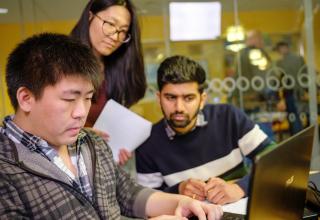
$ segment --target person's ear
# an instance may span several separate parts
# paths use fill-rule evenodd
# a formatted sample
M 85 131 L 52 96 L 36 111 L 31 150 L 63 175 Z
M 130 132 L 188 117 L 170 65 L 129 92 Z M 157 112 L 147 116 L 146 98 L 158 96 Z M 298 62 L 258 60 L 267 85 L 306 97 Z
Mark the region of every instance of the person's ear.
M 93 14 L 90 10 L 89 13 L 89 23 L 93 18 Z
M 160 95 L 161 97 L 160 91 L 157 91 L 156 94 L 157 100 L 160 105 Z
M 200 109 L 202 110 L 204 107 L 206 103 L 207 99 L 207 94 L 208 93 L 204 92 L 200 95 Z
M 30 112 L 35 101 L 35 98 L 33 94 L 30 90 L 25 87 L 21 87 L 17 90 L 16 97 L 18 102 L 19 108 L 20 109 L 25 112 Z

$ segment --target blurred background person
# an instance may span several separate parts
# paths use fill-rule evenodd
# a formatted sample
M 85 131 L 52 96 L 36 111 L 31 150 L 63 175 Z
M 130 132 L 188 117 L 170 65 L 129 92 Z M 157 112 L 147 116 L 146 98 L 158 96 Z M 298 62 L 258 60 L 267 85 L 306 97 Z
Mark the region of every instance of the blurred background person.
M 264 48 L 264 41 L 262 33 L 258 30 L 250 30 L 247 34 L 245 43 L 246 47 L 239 51 L 238 56 L 239 56 L 236 65 L 236 78 L 241 76 L 247 79 L 250 86 L 249 86 L 248 90 L 244 91 L 234 90 L 237 92 L 232 96 L 237 97 L 236 105 L 241 107 L 248 116 L 260 125 L 261 129 L 271 138 L 274 139 L 274 134 L 272 128 L 272 123 L 269 121 L 265 121 L 264 118 L 259 116 L 259 113 L 263 112 L 263 113 L 272 111 L 275 107 L 276 99 L 276 92 L 272 90 L 266 86 L 260 90 L 253 88 L 252 83 L 253 77 L 257 78 L 258 77 L 266 83 L 267 74 L 271 67 L 272 62 L 270 57 Z M 238 95 L 242 92 L 242 96 Z M 241 100 L 242 102 L 242 107 L 241 104 Z
M 301 68 L 305 68 L 305 64 L 304 59 L 302 56 L 294 54 L 290 49 L 288 43 L 284 41 L 279 41 L 275 47 L 275 51 L 280 55 L 280 59 L 276 61 L 277 67 L 281 68 L 281 76 L 282 80 L 285 75 L 293 76 L 294 85 L 295 86 L 291 89 L 283 87 L 279 93 L 280 99 L 281 99 L 278 105 L 278 109 L 283 110 L 287 112 L 287 117 L 289 124 L 289 131 L 291 135 L 292 135 L 298 132 L 303 128 L 298 109 L 298 106 L 302 107 L 303 103 L 299 101 L 305 97 L 305 92 L 298 84 L 298 73 L 304 69 Z M 289 85 L 292 82 L 288 82 Z
M 259 76 L 265 79 L 268 70 L 271 66 L 271 60 L 264 48 L 263 36 L 261 32 L 257 30 L 252 30 L 247 33 L 246 43 L 246 47 L 239 52 L 239 63 L 237 63 L 237 76 L 242 76 L 246 78 L 251 82 L 252 78 L 256 76 Z M 249 114 L 254 113 L 261 110 L 262 107 L 261 102 L 265 102 L 267 99 L 268 91 L 264 90 L 260 92 L 256 91 L 250 86 L 248 91 L 243 92 L 243 105 L 245 112 Z

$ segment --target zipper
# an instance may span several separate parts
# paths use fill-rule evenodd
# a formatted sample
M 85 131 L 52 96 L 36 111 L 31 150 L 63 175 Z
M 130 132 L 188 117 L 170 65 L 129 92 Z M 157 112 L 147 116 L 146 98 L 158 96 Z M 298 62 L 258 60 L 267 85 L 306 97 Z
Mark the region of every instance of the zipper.
M 64 182 L 50 177 L 34 171 L 35 170 L 30 169 L 26 166 L 24 164 L 22 161 L 19 161 L 17 165 L 18 165 L 18 167 L 30 173 L 39 177 L 44 178 L 50 180 L 54 182 L 57 182 L 65 187 L 70 189 L 76 193 L 74 194 L 76 197 L 80 202 L 82 204 L 86 206 L 88 205 L 95 210 L 96 214 L 98 215 L 99 219 L 102 219 L 98 210 L 99 209 L 96 209 L 95 205 L 91 203 L 91 201 L 79 191 L 68 184 Z
M 92 189 L 92 203 L 98 213 L 99 217 L 102 219 L 103 219 L 99 209 L 98 210 L 98 205 L 96 201 L 96 191 L 94 186 L 96 185 L 96 174 L 95 176 L 96 168 L 96 153 L 94 149 L 94 145 L 91 139 L 90 137 L 89 139 L 89 134 L 85 131 L 88 134 L 84 137 L 87 139 L 88 147 L 90 151 L 91 155 L 92 167 L 92 174 L 93 178 Z

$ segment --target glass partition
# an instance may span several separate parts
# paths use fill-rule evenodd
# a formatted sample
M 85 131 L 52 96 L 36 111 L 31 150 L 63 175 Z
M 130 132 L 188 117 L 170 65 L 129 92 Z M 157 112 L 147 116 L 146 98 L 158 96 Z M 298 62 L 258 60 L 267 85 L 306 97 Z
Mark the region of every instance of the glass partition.
M 319 37 L 319 1 L 288 0 L 270 1 L 257 1 L 236 0 L 232 1 L 220 1 L 222 6 L 221 25 L 221 35 L 218 39 L 198 41 L 169 41 L 170 29 L 168 6 L 169 2 L 160 4 L 162 11 L 161 15 L 153 15 L 151 24 L 149 15 L 142 14 L 141 19 L 143 24 L 144 42 L 144 49 L 146 66 L 156 67 L 164 57 L 177 54 L 186 55 L 200 62 L 207 72 L 209 87 L 207 91 L 209 95 L 208 103 L 230 103 L 239 107 L 253 120 L 272 138 L 277 142 L 284 140 L 311 124 L 317 124 L 318 118 L 317 108 L 318 104 L 319 73 L 320 65 L 319 60 L 319 44 L 307 36 Z M 150 91 L 154 91 L 154 82 L 155 68 L 147 68 L 147 74 L 150 81 Z M 318 138 L 316 138 L 313 166 L 319 166 Z M 154 121 L 158 120 L 162 116 L 158 107 L 159 114 L 145 115 Z M 161 32 L 155 35 L 148 34 L 156 29 Z M 153 100 L 148 99 L 144 104 L 150 106 Z M 155 95 L 148 94 L 149 98 Z M 187 22 L 183 26 L 188 27 Z

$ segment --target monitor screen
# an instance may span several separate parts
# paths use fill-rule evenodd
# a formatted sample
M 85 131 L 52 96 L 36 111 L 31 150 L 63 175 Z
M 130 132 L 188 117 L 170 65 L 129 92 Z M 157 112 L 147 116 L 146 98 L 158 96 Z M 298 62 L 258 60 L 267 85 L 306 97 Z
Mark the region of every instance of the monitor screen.
M 180 41 L 203 40 L 212 40 L 220 36 L 221 32 L 221 6 L 220 2 L 172 2 L 169 4 L 170 26 L 170 41 Z

